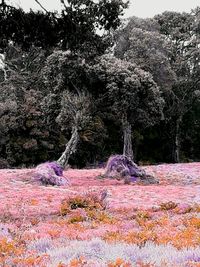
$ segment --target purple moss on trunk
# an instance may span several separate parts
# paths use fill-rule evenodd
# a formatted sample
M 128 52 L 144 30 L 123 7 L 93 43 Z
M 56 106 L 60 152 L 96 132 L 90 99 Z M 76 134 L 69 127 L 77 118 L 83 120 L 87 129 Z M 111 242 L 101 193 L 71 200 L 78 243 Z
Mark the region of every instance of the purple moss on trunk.
M 50 167 L 54 170 L 56 175 L 59 176 L 63 176 L 63 167 L 61 166 L 56 162 L 47 162 Z
M 60 186 L 69 185 L 69 180 L 64 177 L 63 176 L 63 168 L 56 162 L 46 162 L 37 166 L 35 170 L 34 176 L 34 180 L 39 182 L 45 185 L 55 185 Z
M 154 184 L 159 182 L 152 176 L 150 175 L 147 175 L 145 171 L 141 169 L 138 165 L 131 160 L 131 159 L 124 155 L 115 155 L 110 157 L 107 163 L 105 175 L 111 178 L 123 179 L 126 183 L 131 182 L 137 182 L 135 181 L 141 182 L 145 184 Z

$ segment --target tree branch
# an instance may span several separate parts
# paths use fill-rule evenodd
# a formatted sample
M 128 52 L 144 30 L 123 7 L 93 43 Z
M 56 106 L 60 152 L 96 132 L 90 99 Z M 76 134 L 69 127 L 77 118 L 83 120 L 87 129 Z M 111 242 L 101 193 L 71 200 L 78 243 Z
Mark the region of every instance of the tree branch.
M 37 0 L 34 1 L 48 14 L 51 13 Z

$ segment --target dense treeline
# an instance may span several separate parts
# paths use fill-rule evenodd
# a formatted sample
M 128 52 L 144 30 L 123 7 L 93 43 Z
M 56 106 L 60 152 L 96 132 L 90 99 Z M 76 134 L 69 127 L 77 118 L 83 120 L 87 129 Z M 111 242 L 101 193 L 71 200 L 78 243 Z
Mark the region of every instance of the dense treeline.
M 75 153 L 70 158 L 70 164 L 79 167 L 104 162 L 111 154 L 124 152 L 136 161 L 153 163 L 160 162 L 176 162 L 200 159 L 200 47 L 200 9 L 196 8 L 190 14 L 186 13 L 166 12 L 151 19 L 142 19 L 133 17 L 125 21 L 120 21 L 120 17 L 127 6 L 123 1 L 112 1 L 102 0 L 98 2 L 90 0 L 74 0 L 62 1 L 63 7 L 61 14 L 53 13 L 46 10 L 38 12 L 25 12 L 21 9 L 10 6 L 3 1 L 0 6 L 0 167 L 9 166 L 34 165 L 44 161 L 59 159 L 69 139 L 77 137 Z

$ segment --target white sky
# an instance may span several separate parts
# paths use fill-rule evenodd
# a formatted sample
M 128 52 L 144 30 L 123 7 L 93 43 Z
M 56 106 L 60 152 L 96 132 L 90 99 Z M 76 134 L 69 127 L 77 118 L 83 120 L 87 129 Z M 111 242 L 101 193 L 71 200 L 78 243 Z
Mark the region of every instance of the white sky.
M 198 6 L 200 6 L 200 0 L 130 0 L 130 6 L 128 10 L 126 10 L 125 15 L 126 17 L 135 16 L 143 18 L 148 17 L 152 17 L 157 14 L 159 14 L 167 10 L 169 11 L 173 11 L 184 12 L 182 11 L 190 12 L 190 10 Z M 38 4 L 33 0 L 7 0 L 8 3 L 14 3 L 19 5 L 24 9 L 27 11 L 31 8 L 34 10 L 40 8 Z M 48 10 L 57 10 L 59 11 L 61 7 L 60 0 L 39 0 L 42 5 Z

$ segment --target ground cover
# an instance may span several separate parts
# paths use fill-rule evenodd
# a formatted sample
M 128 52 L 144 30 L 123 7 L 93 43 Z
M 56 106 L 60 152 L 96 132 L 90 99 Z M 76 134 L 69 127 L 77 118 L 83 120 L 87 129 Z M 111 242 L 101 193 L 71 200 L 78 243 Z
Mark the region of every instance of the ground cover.
M 141 266 L 145 267 L 162 266 L 200 267 L 200 163 L 189 163 L 185 164 L 166 164 L 142 167 L 161 181 L 159 185 L 150 185 L 146 186 L 134 183 L 126 185 L 121 181 L 103 178 L 103 169 L 79 170 L 69 169 L 63 173 L 70 181 L 71 185 L 59 187 L 55 186 L 42 186 L 31 182 L 32 169 L 16 169 L 0 170 L 0 266 L 53 266 L 58 267 L 73 266 L 106 266 L 110 267 L 123 266 Z

